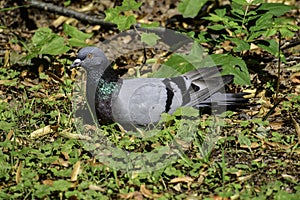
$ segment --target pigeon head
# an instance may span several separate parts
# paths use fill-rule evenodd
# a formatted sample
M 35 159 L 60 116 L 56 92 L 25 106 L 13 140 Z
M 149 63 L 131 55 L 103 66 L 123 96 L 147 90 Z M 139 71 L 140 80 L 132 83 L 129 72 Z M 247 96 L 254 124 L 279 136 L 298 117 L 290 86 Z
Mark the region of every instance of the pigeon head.
M 80 66 L 84 68 L 88 72 L 94 71 L 98 71 L 102 72 L 108 67 L 109 63 L 109 62 L 106 56 L 105 55 L 99 48 L 95 47 L 83 47 L 78 53 L 77 59 L 74 61 L 70 68 L 75 68 Z

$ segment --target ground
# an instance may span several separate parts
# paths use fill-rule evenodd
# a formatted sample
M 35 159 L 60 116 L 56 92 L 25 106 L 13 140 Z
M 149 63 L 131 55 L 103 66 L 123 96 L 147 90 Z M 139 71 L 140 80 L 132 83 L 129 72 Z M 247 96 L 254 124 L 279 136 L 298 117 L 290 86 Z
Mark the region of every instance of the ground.
M 253 50 L 243 58 L 247 64 L 251 79 L 251 86 L 231 85 L 226 89 L 230 91 L 251 91 L 252 95 L 248 104 L 224 113 L 224 118 L 203 114 L 193 141 L 186 145 L 180 136 L 176 138 L 176 142 L 182 143 L 184 153 L 164 167 L 156 170 L 139 174 L 133 171 L 119 170 L 109 166 L 92 152 L 103 142 L 101 137 L 95 139 L 90 146 L 86 145 L 87 136 L 79 133 L 72 110 L 74 80 L 76 76 L 76 70 L 70 70 L 69 66 L 75 60 L 78 47 L 74 47 L 59 55 L 36 55 L 29 59 L 21 59 L 33 50 L 31 42 L 34 34 L 39 27 L 50 27 L 54 34 L 67 38 L 63 30 L 63 24 L 68 23 L 84 33 L 93 33 L 93 36 L 84 41 L 90 44 L 100 46 L 102 41 L 106 40 L 120 32 L 115 26 L 105 25 L 95 25 L 68 17 L 63 17 L 50 11 L 21 5 L 23 1 L 1 1 L 1 17 L 0 36 L 1 40 L 0 61 L 0 103 L 0 155 L 0 197 L 4 199 L 89 199 L 93 198 L 122 199 L 201 199 L 205 198 L 220 199 L 296 199 L 300 197 L 299 173 L 300 157 L 300 111 L 300 87 L 299 60 L 299 46 L 284 47 L 299 41 L 299 31 L 282 41 L 286 62 L 281 64 L 279 89 L 277 93 L 278 71 L 278 58 L 259 50 Z M 183 18 L 177 10 L 178 0 L 162 1 L 146 0 L 138 11 L 126 13 L 135 15 L 137 22 L 159 22 L 161 26 L 176 30 L 201 32 L 206 30 L 208 22 L 200 19 L 216 8 L 228 5 L 226 2 L 211 4 L 200 11 L 199 18 Z M 191 121 L 177 121 L 174 117 L 175 122 L 159 134 L 150 138 L 140 138 L 134 133 L 127 133 L 115 124 L 103 127 L 103 134 L 118 147 L 129 152 L 149 152 L 169 144 L 172 150 L 173 144 L 167 143 L 186 126 L 182 125 Z M 87 14 L 103 17 L 106 10 L 122 3 L 118 1 L 82 1 L 44 1 L 58 6 L 78 9 Z M 143 53 L 130 52 L 116 62 L 116 68 L 131 68 L 137 64 L 141 66 Z M 205 140 L 205 135 L 213 134 L 211 122 L 222 123 L 221 129 L 217 129 L 216 144 L 207 153 L 203 153 Z M 146 161 L 166 162 L 168 153 L 158 154 L 153 153 L 146 157 Z M 116 166 L 120 166 L 125 162 L 122 153 L 109 154 Z M 224 53 L 232 46 L 224 43 L 222 49 L 204 44 L 212 53 Z M 299 26 L 299 9 L 295 9 L 285 15 L 295 18 L 295 23 Z M 134 67 L 131 75 L 135 76 L 138 70 Z M 158 54 L 163 53 L 152 51 L 146 55 Z M 297 6 L 297 2 L 289 1 L 290 4 Z

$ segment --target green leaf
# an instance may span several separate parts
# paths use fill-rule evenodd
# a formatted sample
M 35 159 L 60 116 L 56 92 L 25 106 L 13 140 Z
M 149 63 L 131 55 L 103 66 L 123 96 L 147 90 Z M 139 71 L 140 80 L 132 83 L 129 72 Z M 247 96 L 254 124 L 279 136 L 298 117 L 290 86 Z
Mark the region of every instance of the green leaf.
M 64 24 L 63 27 L 64 32 L 69 36 L 72 38 L 75 38 L 79 40 L 85 41 L 87 39 L 92 37 L 93 35 L 93 33 L 85 33 L 81 31 L 80 31 L 75 27 L 71 26 L 67 24 Z
M 145 24 L 147 23 L 142 23 L 141 26 L 143 28 L 152 28 L 159 27 L 160 23 L 159 25 L 159 22 L 151 22 L 153 23 L 149 23 Z
M 51 190 L 54 191 L 66 191 L 71 187 L 71 183 L 69 181 L 63 180 L 55 180 L 57 181 L 53 181 L 53 184 Z
M 262 33 L 263 36 L 268 38 L 269 37 L 270 37 L 276 34 L 277 32 L 277 30 L 272 28 L 270 29 L 269 29 Z
M 235 0 L 231 1 L 234 2 L 240 5 L 247 5 L 248 4 L 246 0 Z
M 203 19 L 206 19 L 213 22 L 222 22 L 226 20 L 226 18 L 218 16 L 219 15 L 213 14 L 209 14 L 211 15 L 207 17 L 203 17 Z
M 225 29 L 226 27 L 222 25 L 218 24 L 210 26 L 207 27 L 207 28 L 218 31 L 221 30 Z
M 241 58 L 232 56 L 233 55 L 221 54 L 212 54 L 211 57 L 215 63 L 216 65 L 220 65 L 223 67 L 222 74 L 223 75 L 234 75 L 234 83 L 236 84 L 245 85 L 249 85 L 251 84 L 250 79 L 250 77 L 246 64 Z
M 15 125 L 15 123 L 3 121 L 0 121 L 0 130 L 7 131 L 8 131 L 14 127 Z
M 118 10 L 121 11 L 137 10 L 139 9 L 139 8 L 142 4 L 142 2 L 137 2 L 134 0 L 123 0 L 122 5 L 117 7 Z
M 134 16 L 120 16 L 117 24 L 119 30 L 123 31 L 130 28 L 130 26 L 136 23 L 136 20 Z
M 157 42 L 157 40 L 161 39 L 159 36 L 154 33 L 142 33 L 141 38 L 142 42 L 144 42 L 150 46 L 154 46 Z
M 79 47 L 83 47 L 90 46 L 88 44 L 83 41 L 76 38 L 70 38 L 68 41 L 68 42 L 70 46 Z
M 176 110 L 173 114 L 175 116 L 181 116 L 194 117 L 198 117 L 199 115 L 199 110 L 192 107 L 181 107 L 177 109 Z
M 287 11 L 288 13 L 291 9 L 295 8 L 294 6 L 290 6 L 280 3 L 263 3 L 259 8 L 258 10 L 266 10 L 267 12 L 268 13 L 276 16 L 280 16 L 286 13 Z
M 134 16 L 132 15 L 127 16 L 121 15 L 121 12 L 132 10 L 138 10 L 138 9 L 142 4 L 142 2 L 139 2 L 139 3 L 134 0 L 124 0 L 121 6 L 118 6 L 114 8 L 107 9 L 105 12 L 106 16 L 104 20 L 109 22 L 114 23 L 117 25 L 119 30 L 123 31 L 130 28 L 130 26 L 136 23 L 136 20 Z
M 50 39 L 48 38 L 52 38 L 54 34 L 53 34 L 51 29 L 50 28 L 42 27 L 44 28 L 39 28 L 35 33 L 31 40 L 32 40 L 32 43 L 36 45 L 40 45 L 45 43 Z
M 179 3 L 178 8 L 179 12 L 182 14 L 184 18 L 188 18 L 189 17 L 193 18 L 193 17 L 197 16 L 197 15 L 202 7 L 208 0 L 183 0 Z
M 238 140 L 239 144 L 244 145 L 246 145 L 249 149 L 251 146 L 251 140 L 246 136 L 242 134 L 241 133 L 238 137 Z
M 226 11 L 225 7 L 224 9 L 216 9 L 215 12 L 218 16 L 222 18 L 225 17 Z
M 205 55 L 201 46 L 198 42 L 194 42 L 191 49 L 190 54 L 187 55 L 183 54 L 174 54 L 170 57 L 168 61 L 165 62 L 157 72 L 154 72 L 152 77 L 172 77 L 180 75 L 188 71 L 199 68 L 204 67 L 214 66 L 214 64 L 210 58 L 210 57 Z
M 65 45 L 64 43 L 64 39 L 61 37 L 57 36 L 52 39 L 53 40 L 48 41 L 48 43 L 42 46 L 41 50 L 40 48 L 39 54 L 57 55 L 67 52 L 70 48 Z
M 251 32 L 253 32 L 266 29 L 273 27 L 273 15 L 269 13 L 267 13 L 263 15 L 258 19 L 257 20 L 255 26 L 252 26 L 250 29 Z
M 157 78 L 170 77 L 174 77 L 182 74 L 187 71 L 194 69 L 193 65 L 187 61 L 184 55 L 178 54 L 173 54 L 169 59 L 169 60 L 164 63 L 157 72 L 155 72 L 152 76 L 152 77 Z
M 278 43 L 274 40 L 264 40 L 262 41 L 260 42 L 262 43 L 258 43 L 257 46 L 258 46 L 264 50 L 270 53 L 275 56 L 279 55 L 278 54 Z
M 111 22 L 115 21 L 115 20 L 119 15 L 120 12 L 116 9 L 114 8 L 110 8 L 106 10 L 105 13 L 106 17 L 105 17 L 104 21 Z
M 250 43 L 249 45 L 246 41 L 236 38 L 228 38 L 228 39 L 236 44 L 236 46 L 232 49 L 236 52 L 239 52 L 246 51 L 250 49 Z
M 293 32 L 286 27 L 283 27 L 279 29 L 279 33 L 280 32 L 282 37 L 292 37 L 294 34 L 294 32 Z

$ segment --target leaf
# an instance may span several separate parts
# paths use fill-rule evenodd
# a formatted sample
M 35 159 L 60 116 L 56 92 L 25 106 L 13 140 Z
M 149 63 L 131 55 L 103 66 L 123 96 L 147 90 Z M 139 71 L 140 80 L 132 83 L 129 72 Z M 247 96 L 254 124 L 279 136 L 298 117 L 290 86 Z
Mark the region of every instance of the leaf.
M 215 14 L 210 14 L 210 16 L 208 17 L 203 17 L 203 19 L 206 19 L 213 22 L 220 22 L 225 20 L 226 19 Z
M 186 176 L 184 177 L 177 177 L 170 180 L 169 183 L 177 183 L 182 182 L 189 183 L 193 182 L 193 178 Z
M 110 22 L 117 24 L 119 30 L 122 31 L 123 31 L 130 28 L 131 26 L 132 25 L 136 23 L 136 20 L 134 16 L 130 15 L 131 16 L 120 16 L 112 21 Z
M 228 38 L 228 39 L 236 44 L 236 46 L 232 49 L 236 52 L 240 52 L 250 50 L 250 43 L 249 45 L 246 41 L 236 38 Z
M 251 32 L 253 32 L 269 28 L 273 27 L 273 15 L 269 13 L 267 13 L 263 15 L 258 19 L 257 20 L 255 26 L 252 26 L 250 29 Z
M 117 9 L 113 8 L 110 8 L 106 10 L 105 13 L 106 17 L 105 17 L 104 21 L 111 22 L 115 21 L 115 20 L 119 15 L 119 11 Z
M 68 42 L 70 46 L 79 47 L 83 47 L 90 46 L 88 44 L 81 40 L 74 38 L 70 38 L 68 41 Z
M 176 53 L 171 56 L 168 61 L 165 62 L 157 72 L 153 73 L 153 77 L 159 78 L 164 77 L 172 77 L 180 75 L 191 70 L 203 67 L 213 66 L 214 64 L 210 58 L 204 54 L 204 53 L 201 46 L 198 42 L 195 41 L 192 46 L 192 48 L 189 55 L 181 54 L 176 54 Z
M 157 78 L 170 77 L 174 77 L 182 74 L 187 71 L 191 70 L 194 68 L 191 63 L 189 63 L 183 55 L 177 54 L 173 54 L 169 59 L 169 60 L 162 65 L 158 71 L 154 73 L 152 77 Z
M 52 130 L 50 125 L 48 125 L 46 126 L 41 128 L 34 131 L 30 134 L 30 138 L 32 139 L 39 138 L 53 132 L 53 130 Z
M 132 15 L 126 16 L 119 14 L 122 12 L 132 10 L 138 10 L 138 9 L 142 4 L 142 2 L 139 2 L 139 3 L 134 0 L 124 0 L 121 6 L 118 6 L 114 8 L 107 9 L 105 12 L 106 16 L 104 20 L 109 22 L 114 23 L 117 25 L 119 30 L 123 31 L 130 28 L 130 26 L 136 23 L 136 20 L 134 16 Z
M 262 5 L 260 6 L 258 10 L 266 10 L 268 14 L 271 14 L 276 16 L 280 16 L 284 14 L 294 8 L 295 8 L 294 6 L 290 6 L 280 3 L 262 3 Z
M 80 31 L 75 27 L 71 26 L 67 24 L 64 24 L 63 27 L 64 32 L 69 36 L 72 38 L 76 38 L 76 39 L 84 41 L 89 38 L 93 36 L 93 33 L 85 33 L 81 31 Z
M 277 32 L 277 30 L 272 28 L 270 29 L 269 29 L 262 33 L 264 34 L 261 34 L 265 37 L 270 37 L 276 34 Z
M 179 12 L 182 14 L 184 18 L 188 18 L 189 17 L 193 18 L 193 17 L 197 16 L 197 15 L 202 7 L 208 0 L 183 0 L 179 3 L 178 8 Z
M 80 171 L 80 167 L 81 163 L 80 161 L 77 161 L 75 164 L 73 169 L 71 173 L 71 179 L 69 180 L 73 181 L 77 181 L 78 175 Z
M 144 28 L 154 28 L 159 27 L 160 23 L 159 25 L 159 22 L 154 22 L 150 23 L 146 23 L 148 24 L 144 23 L 141 23 L 141 27 Z
M 224 29 L 225 29 L 225 26 L 218 24 L 210 26 L 207 27 L 207 28 L 217 31 Z
M 280 32 L 282 37 L 293 37 L 294 36 L 294 32 L 293 32 L 286 27 L 283 27 L 279 29 L 279 33 Z
M 15 123 L 12 122 L 0 121 L 0 130 L 7 131 L 8 131 L 15 126 Z
M 56 35 L 54 34 L 53 34 L 51 29 L 50 28 L 42 27 L 44 28 L 39 28 L 35 33 L 31 40 L 32 40 L 32 43 L 36 45 L 40 45 L 46 43 L 49 39 L 53 37 L 53 35 Z
M 225 17 L 226 11 L 225 7 L 224 9 L 216 9 L 215 12 L 218 16 L 222 18 Z
M 240 145 L 246 145 L 249 149 L 251 146 L 251 140 L 246 136 L 242 134 L 241 133 L 238 137 L 238 141 Z
M 57 181 L 53 181 L 53 184 L 51 190 L 54 191 L 66 191 L 71 187 L 71 183 L 65 180 L 55 180 Z
M 142 4 L 142 2 L 137 2 L 134 0 L 123 0 L 122 5 L 117 7 L 118 10 L 121 11 L 137 10 L 139 9 L 139 8 Z
M 246 64 L 241 58 L 232 56 L 233 55 L 221 54 L 212 54 L 211 57 L 215 63 L 216 65 L 220 65 L 223 66 L 222 75 L 234 75 L 234 83 L 236 84 L 245 85 L 249 85 L 251 84 L 250 79 L 250 77 Z
M 192 107 L 180 107 L 172 114 L 175 116 L 181 116 L 194 117 L 198 117 L 199 115 L 199 110 Z
M 256 45 L 258 46 L 264 50 L 270 53 L 275 56 L 279 55 L 278 54 L 278 43 L 274 40 L 262 40 L 264 41 L 259 41 L 257 42 L 261 42 Z
M 154 33 L 142 33 L 141 38 L 142 42 L 144 42 L 150 46 L 154 46 L 157 42 L 157 40 L 161 39 L 159 36 Z
M 68 51 L 70 48 L 65 45 L 64 42 L 64 38 L 57 36 L 51 39 L 47 44 L 43 45 L 39 52 L 39 54 L 57 55 L 62 54 Z
M 232 0 L 232 2 L 234 2 L 240 5 L 247 5 L 248 4 L 246 0 Z

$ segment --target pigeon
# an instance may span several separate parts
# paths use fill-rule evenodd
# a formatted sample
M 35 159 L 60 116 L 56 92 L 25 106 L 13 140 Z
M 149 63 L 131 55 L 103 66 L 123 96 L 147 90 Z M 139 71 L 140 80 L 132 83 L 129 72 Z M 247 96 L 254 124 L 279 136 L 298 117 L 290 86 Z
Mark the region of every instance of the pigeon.
M 231 75 L 220 76 L 221 67 L 206 67 L 193 70 L 176 77 L 166 78 L 140 78 L 122 79 L 112 67 L 104 52 L 98 48 L 89 46 L 82 48 L 78 53 L 77 57 L 70 68 L 83 67 L 87 73 L 86 88 L 86 95 L 88 103 L 100 124 L 107 124 L 116 122 L 125 127 L 144 127 L 150 124 L 155 124 L 159 122 L 162 113 L 166 113 L 173 114 L 179 107 L 190 106 L 196 108 L 211 107 L 212 105 L 219 106 L 234 106 L 248 101 L 243 97 L 243 93 L 234 94 L 230 93 L 225 93 L 221 91 L 224 86 L 232 82 L 234 77 Z

